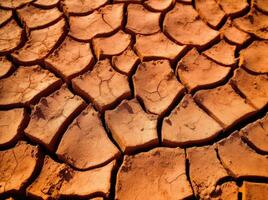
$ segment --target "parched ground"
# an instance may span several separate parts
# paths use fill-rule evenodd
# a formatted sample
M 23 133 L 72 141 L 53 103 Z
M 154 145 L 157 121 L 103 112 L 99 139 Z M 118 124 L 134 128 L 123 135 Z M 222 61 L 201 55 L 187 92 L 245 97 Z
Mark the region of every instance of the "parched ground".
M 268 0 L 0 0 L 0 200 L 50 199 L 139 200 L 181 200 L 186 199 L 215 200 L 268 200 Z

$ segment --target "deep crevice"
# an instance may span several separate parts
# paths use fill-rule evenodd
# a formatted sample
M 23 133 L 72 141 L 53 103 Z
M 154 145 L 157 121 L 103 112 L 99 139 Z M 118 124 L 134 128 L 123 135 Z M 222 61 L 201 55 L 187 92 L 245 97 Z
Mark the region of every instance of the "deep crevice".
M 101 113 L 103 114 L 100 114 L 100 117 L 101 121 L 106 133 L 108 136 L 111 142 L 118 148 L 121 153 L 122 155 L 123 153 L 120 147 L 117 143 L 113 137 L 111 132 L 107 125 L 106 124 L 105 117 L 105 113 Z
M 121 166 L 123 162 L 124 157 L 123 155 L 119 157 L 116 162 L 116 165 L 112 172 L 111 179 L 110 183 L 111 183 L 109 198 L 109 200 L 114 200 L 116 195 L 116 189 L 117 175 Z
M 195 196 L 193 187 L 190 176 L 190 162 L 188 158 L 186 149 L 184 149 L 185 155 L 185 164 L 186 168 L 185 166 L 186 172 L 186 177 L 189 183 L 193 193 L 193 196 L 188 198 L 190 200 L 196 200 L 199 198 Z

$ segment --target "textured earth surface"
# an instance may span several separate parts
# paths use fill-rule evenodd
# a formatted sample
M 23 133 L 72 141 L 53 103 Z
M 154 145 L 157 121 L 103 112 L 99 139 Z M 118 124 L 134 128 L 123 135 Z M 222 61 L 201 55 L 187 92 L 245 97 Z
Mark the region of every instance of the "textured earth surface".
M 268 0 L 0 0 L 0 200 L 50 199 L 139 200 L 180 200 L 184 199 L 219 200 L 268 200 Z

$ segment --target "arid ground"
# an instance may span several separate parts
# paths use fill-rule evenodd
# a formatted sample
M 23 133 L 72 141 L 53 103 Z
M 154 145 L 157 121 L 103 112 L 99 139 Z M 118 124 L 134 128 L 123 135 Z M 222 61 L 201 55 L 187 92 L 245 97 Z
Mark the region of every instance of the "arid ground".
M 191 199 L 214 200 L 268 200 L 268 0 L 0 0 L 0 200 L 56 199 L 133 200 L 174 200 Z

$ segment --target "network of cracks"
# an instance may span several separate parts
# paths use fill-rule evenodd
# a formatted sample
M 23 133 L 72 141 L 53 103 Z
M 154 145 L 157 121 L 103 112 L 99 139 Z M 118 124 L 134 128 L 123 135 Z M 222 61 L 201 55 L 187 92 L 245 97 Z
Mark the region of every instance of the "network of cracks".
M 194 0 L 8 0 L 0 0 L 0 199 L 67 199 L 168 200 L 176 199 L 249 200 L 266 200 L 268 196 L 268 0 Z

